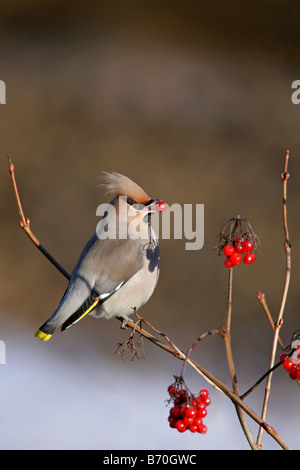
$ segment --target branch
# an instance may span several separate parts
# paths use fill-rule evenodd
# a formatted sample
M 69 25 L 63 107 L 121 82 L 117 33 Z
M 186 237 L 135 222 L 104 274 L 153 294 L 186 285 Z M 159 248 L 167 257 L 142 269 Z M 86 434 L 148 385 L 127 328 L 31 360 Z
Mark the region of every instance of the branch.
M 272 317 L 271 313 L 269 309 L 265 298 L 265 294 L 259 291 L 257 294 L 257 297 L 261 304 L 267 316 L 267 318 L 274 332 L 275 328 L 275 324 Z M 284 345 L 279 335 L 278 337 L 278 341 L 282 349 L 284 350 Z
M 288 172 L 289 152 L 287 149 L 285 157 L 285 162 L 284 171 L 281 175 L 281 178 L 283 186 L 283 223 L 285 240 L 284 241 L 284 246 L 286 258 L 286 268 L 285 279 L 281 303 L 276 323 L 274 326 L 274 334 L 270 360 L 269 369 L 274 367 L 277 345 L 279 338 L 279 331 L 283 322 L 283 316 L 289 287 L 291 271 L 291 245 L 289 239 L 289 235 L 287 219 L 287 182 L 290 176 Z M 267 383 L 265 389 L 265 393 L 261 416 L 263 420 L 265 420 L 269 401 L 273 371 L 268 376 Z M 263 428 L 260 427 L 257 439 L 257 443 L 260 447 L 261 445 L 263 433 Z
M 227 312 L 227 318 L 226 325 L 224 333 L 224 339 L 225 343 L 230 374 L 232 383 L 233 391 L 236 396 L 239 396 L 239 391 L 233 358 L 231 343 L 231 327 L 232 307 L 233 273 L 233 269 L 229 269 L 228 289 Z M 246 420 L 243 412 L 241 408 L 235 403 L 236 410 L 241 426 L 246 437 L 252 449 L 257 449 L 257 445 Z
M 186 357 L 184 361 L 183 367 L 181 373 L 182 378 L 184 375 L 185 368 L 187 363 L 187 359 L 189 358 L 190 354 L 197 344 L 206 337 L 210 335 L 220 335 L 223 339 L 224 337 L 224 332 L 219 330 L 210 330 L 204 333 L 195 340 L 193 344 L 189 347 L 187 354 L 186 352 Z
M 290 450 L 290 448 L 287 444 L 270 425 L 265 422 L 257 415 L 233 392 L 221 381 L 214 376 L 202 366 L 183 352 L 163 333 L 158 330 L 144 319 L 141 320 L 166 339 L 172 346 L 170 347 L 159 342 L 157 345 L 168 351 L 180 360 L 183 360 L 187 363 L 199 374 L 220 391 L 224 393 L 233 403 L 244 411 L 260 426 L 285 450 Z M 136 324 L 132 324 L 132 327 L 135 327 L 137 331 L 148 339 L 152 340 L 156 344 L 157 339 L 153 337 L 150 333 L 146 332 L 144 336 L 145 330 L 140 329 Z M 209 332 L 203 335 L 203 337 L 207 336 Z M 140 320 L 141 317 L 137 316 Z
M 20 221 L 20 226 L 30 239 L 35 245 L 60 272 L 69 280 L 71 276 L 41 244 L 32 231 L 30 227 L 30 219 L 26 218 L 24 214 L 17 186 L 15 176 L 15 168 L 13 163 L 12 163 L 10 155 L 8 153 L 8 158 L 9 170 L 11 177 L 13 189 L 16 199 L 18 209 L 21 220 Z
M 271 372 L 272 372 L 279 367 L 282 363 L 280 362 L 279 362 L 273 366 L 273 367 L 262 375 L 253 386 L 248 389 L 244 394 L 239 397 L 243 400 L 260 384 Z

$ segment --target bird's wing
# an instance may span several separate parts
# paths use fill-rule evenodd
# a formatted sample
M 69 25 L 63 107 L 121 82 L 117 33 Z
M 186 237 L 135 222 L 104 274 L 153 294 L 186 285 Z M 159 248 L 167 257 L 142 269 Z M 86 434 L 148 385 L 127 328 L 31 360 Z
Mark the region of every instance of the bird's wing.
M 97 295 L 95 291 L 92 291 L 91 295 L 87 298 L 80 308 L 75 311 L 62 325 L 61 330 L 63 331 L 71 326 L 92 312 L 95 308 L 103 303 L 122 287 L 130 278 L 129 278 L 118 284 L 112 291 L 103 294 Z
M 143 265 L 143 261 L 141 245 L 141 241 L 133 240 L 129 238 L 122 240 L 113 240 L 109 239 L 101 240 L 97 238 L 89 246 L 88 250 L 83 252 L 76 267 L 72 276 L 82 278 L 87 271 L 91 271 L 96 273 L 95 280 L 92 291 L 79 308 L 68 317 L 62 325 L 61 329 L 63 331 L 89 314 L 98 306 L 102 304 L 116 292 L 125 284 L 140 270 Z

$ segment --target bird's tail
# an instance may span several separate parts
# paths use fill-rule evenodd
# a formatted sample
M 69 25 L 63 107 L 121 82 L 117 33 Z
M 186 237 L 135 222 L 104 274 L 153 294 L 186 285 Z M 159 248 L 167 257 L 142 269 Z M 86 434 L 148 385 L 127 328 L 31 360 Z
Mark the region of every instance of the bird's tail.
M 44 342 L 49 340 L 53 334 L 56 328 L 50 330 L 47 328 L 47 323 L 46 323 L 43 325 L 36 331 L 35 336 L 36 337 L 40 338 Z
M 44 342 L 49 340 L 52 336 L 58 327 L 61 325 L 62 321 L 59 321 L 59 319 L 60 315 L 54 314 L 36 331 L 35 336 L 36 337 L 40 338 Z
M 65 317 L 62 313 L 57 311 L 36 331 L 35 336 L 39 338 L 44 342 L 49 340 L 57 328 L 61 326 L 61 330 L 63 331 L 86 316 L 96 307 L 100 300 L 100 298 L 96 298 L 96 295 L 93 291 L 90 296 L 83 303 L 74 313 Z
M 121 288 L 124 284 L 128 282 L 130 278 L 127 278 L 117 285 L 114 289 L 107 293 L 99 294 L 93 289 L 90 294 L 74 313 L 70 314 L 64 310 L 64 297 L 60 305 L 51 317 L 36 331 L 35 336 L 39 338 L 44 342 L 49 340 L 57 328 L 61 326 L 61 330 L 63 331 L 79 321 L 92 312 L 97 307 L 107 300 Z

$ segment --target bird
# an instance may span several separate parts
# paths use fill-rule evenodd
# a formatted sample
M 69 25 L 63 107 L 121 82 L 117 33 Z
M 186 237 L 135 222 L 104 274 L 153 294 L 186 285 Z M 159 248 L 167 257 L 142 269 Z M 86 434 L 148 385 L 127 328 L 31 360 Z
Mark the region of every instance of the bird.
M 44 342 L 49 340 L 58 328 L 64 331 L 88 315 L 98 318 L 110 319 L 116 317 L 122 318 L 124 327 L 134 310 L 142 307 L 151 297 L 157 284 L 160 270 L 160 254 L 158 237 L 151 225 L 151 215 L 156 212 L 161 212 L 167 209 L 167 205 L 162 199 L 153 199 L 136 183 L 128 177 L 116 172 L 104 172 L 102 176 L 103 182 L 102 186 L 114 197 L 108 204 L 96 231 L 86 244 L 71 274 L 68 286 L 58 306 L 50 318 L 42 324 L 36 332 L 35 337 L 39 338 Z

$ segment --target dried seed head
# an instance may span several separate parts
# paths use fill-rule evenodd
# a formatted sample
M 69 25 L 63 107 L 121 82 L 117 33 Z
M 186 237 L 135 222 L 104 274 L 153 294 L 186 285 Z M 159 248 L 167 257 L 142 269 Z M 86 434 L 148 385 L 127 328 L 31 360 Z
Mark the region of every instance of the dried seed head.
M 251 225 L 245 217 L 238 216 L 228 220 L 220 234 L 218 235 L 219 241 L 215 248 L 220 254 L 224 247 L 229 244 L 233 245 L 239 239 L 250 240 L 253 244 L 253 249 L 256 249 L 259 244 L 259 238 L 255 233 Z

